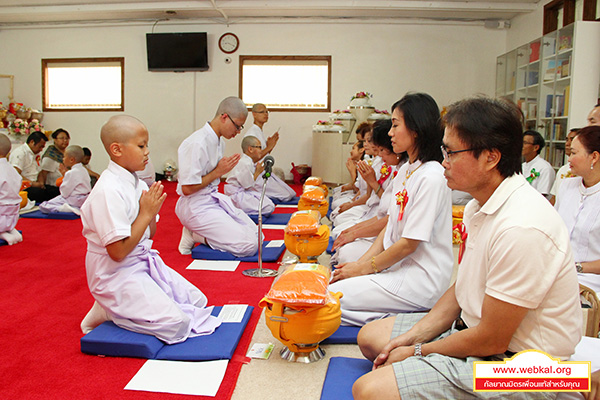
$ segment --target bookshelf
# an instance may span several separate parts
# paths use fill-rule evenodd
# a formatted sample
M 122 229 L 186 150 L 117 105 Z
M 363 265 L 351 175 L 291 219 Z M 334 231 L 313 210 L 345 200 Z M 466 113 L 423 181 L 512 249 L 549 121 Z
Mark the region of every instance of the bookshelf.
M 598 101 L 600 88 L 600 23 L 588 21 L 578 21 L 546 35 L 498 57 L 496 73 L 496 96 L 513 101 L 519 106 L 525 117 L 525 128 L 539 131 L 546 138 L 546 146 L 541 155 L 557 169 L 566 162 L 564 146 L 567 132 L 572 128 L 585 126 L 587 114 Z

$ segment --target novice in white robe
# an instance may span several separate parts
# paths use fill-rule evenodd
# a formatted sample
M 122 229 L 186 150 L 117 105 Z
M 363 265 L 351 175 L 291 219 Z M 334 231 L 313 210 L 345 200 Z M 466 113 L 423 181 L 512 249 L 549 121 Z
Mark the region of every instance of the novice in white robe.
M 266 194 L 269 198 L 281 201 L 288 201 L 296 196 L 296 192 L 284 181 L 276 175 L 274 173 L 267 181 Z M 258 139 L 263 150 L 267 147 L 266 138 L 265 140 L 264 134 L 261 128 L 254 124 L 246 133 L 244 137 L 252 136 Z
M 204 242 L 212 248 L 230 253 L 237 257 L 252 256 L 258 252 L 258 227 L 245 212 L 235 206 L 229 197 L 217 191 L 221 176 L 231 171 L 240 158 L 239 154 L 223 158 L 224 140 L 233 137 L 241 130 L 247 116 L 247 109 L 239 98 L 231 97 L 222 101 L 214 118 L 183 141 L 178 150 L 179 166 L 177 192 L 180 196 L 175 211 L 184 228 L 179 246 L 180 253 L 189 255 L 194 244 L 198 242 Z
M 11 145 L 10 141 L 6 135 L 0 133 L 0 239 L 4 240 L 10 245 L 17 243 L 22 241 L 22 236 L 15 228 L 17 222 L 19 218 L 19 212 L 21 200 L 19 193 L 21 187 L 22 179 L 20 175 L 13 166 L 9 164 L 6 157 L 11 149 Z
M 41 203 L 39 207 L 41 211 L 45 213 L 60 212 L 73 212 L 79 216 L 81 212 L 80 209 L 84 202 L 87 198 L 91 190 L 91 183 L 88 171 L 81 162 L 84 156 L 83 149 L 79 146 L 73 145 L 66 148 L 63 161 L 64 166 L 71 169 L 65 172 L 62 183 L 59 187 L 60 195 L 48 201 Z
M 262 176 L 263 168 L 259 161 L 259 155 L 260 143 L 257 138 L 249 136 L 244 138 L 242 142 L 242 150 L 244 153 L 237 164 L 228 176 L 224 189 L 224 193 L 230 197 L 234 205 L 241 209 L 249 215 L 258 215 L 258 213 L 264 178 Z M 275 206 L 272 200 L 265 194 L 263 200 L 262 215 L 269 215 L 274 212 Z
M 86 259 L 87 283 L 96 302 L 80 325 L 85 334 L 105 320 L 110 320 L 120 327 L 136 332 L 152 335 L 169 344 L 181 342 L 190 337 L 212 333 L 222 323 L 218 318 L 211 316 L 212 307 L 207 307 L 207 298 L 201 291 L 164 263 L 156 251 L 152 249 L 152 236 L 156 229 L 156 216 L 166 196 L 159 181 L 148 189 L 147 185 L 136 176 L 135 171 L 143 170 L 148 154 L 148 132 L 141 122 L 132 117 L 120 115 L 112 118 L 103 126 L 101 136 L 111 160 L 81 209 L 84 235 L 88 243 Z

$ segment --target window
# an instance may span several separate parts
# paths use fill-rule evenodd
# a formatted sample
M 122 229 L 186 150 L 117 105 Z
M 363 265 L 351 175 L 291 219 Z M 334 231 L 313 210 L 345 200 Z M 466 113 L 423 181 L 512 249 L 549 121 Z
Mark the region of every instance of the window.
M 42 87 L 43 111 L 124 111 L 124 58 L 82 58 L 78 59 L 42 59 Z
M 239 96 L 249 107 L 256 103 L 263 103 L 272 111 L 331 111 L 331 56 L 240 56 Z

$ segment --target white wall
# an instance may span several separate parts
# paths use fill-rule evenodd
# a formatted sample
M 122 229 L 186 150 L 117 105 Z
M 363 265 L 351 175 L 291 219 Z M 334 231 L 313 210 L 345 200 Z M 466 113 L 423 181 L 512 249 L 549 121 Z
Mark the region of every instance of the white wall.
M 442 24 L 343 24 L 339 23 L 237 24 L 229 27 L 215 24 L 159 23 L 153 32 L 208 31 L 210 71 L 204 72 L 170 73 L 147 72 L 145 34 L 151 31 L 151 25 L 75 26 L 9 28 L 0 29 L 1 56 L 0 60 L 0 74 L 15 74 L 15 100 L 34 108 L 41 108 L 41 58 L 94 57 L 125 56 L 125 112 L 141 119 L 149 128 L 152 161 L 159 172 L 167 158 L 177 159 L 177 147 L 186 136 L 212 118 L 218 103 L 224 97 L 238 94 L 238 55 L 332 55 L 332 109 L 345 108 L 355 92 L 364 90 L 374 94 L 373 103 L 376 108 L 386 109 L 408 91 L 424 91 L 430 93 L 441 107 L 464 97 L 478 93 L 494 95 L 495 58 L 506 51 L 507 31 L 489 30 L 481 26 Z M 317 120 L 327 118 L 327 113 L 304 113 L 277 112 L 272 114 L 265 130 L 268 135 L 281 126 L 280 141 L 273 154 L 277 164 L 290 176 L 291 163 L 311 163 L 311 127 Z M 43 121 L 48 129 L 65 128 L 72 134 L 72 143 L 90 147 L 93 152 L 92 167 L 102 171 L 108 160 L 99 142 L 99 127 L 113 113 L 99 112 L 47 112 Z M 219 36 L 228 30 L 236 33 L 242 43 L 231 64 L 226 64 L 216 42 Z M 239 151 L 240 135 L 228 144 L 227 155 Z M 252 124 L 250 115 L 245 126 Z

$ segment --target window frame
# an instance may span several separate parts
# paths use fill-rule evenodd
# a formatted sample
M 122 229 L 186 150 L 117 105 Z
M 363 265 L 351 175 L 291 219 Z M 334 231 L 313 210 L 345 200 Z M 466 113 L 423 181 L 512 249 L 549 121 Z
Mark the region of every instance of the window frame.
M 66 111 L 70 112 L 74 111 L 77 112 L 81 111 L 86 112 L 113 112 L 124 111 L 125 97 L 125 84 L 124 80 L 125 72 L 125 57 L 103 57 L 101 58 L 54 58 L 42 59 L 42 110 L 45 112 L 61 112 Z M 121 69 L 121 103 L 120 107 L 108 108 L 55 108 L 47 106 L 48 93 L 47 82 L 48 64 L 64 64 L 105 63 L 107 62 L 119 62 Z
M 238 92 L 239 96 L 243 101 L 243 70 L 245 61 L 326 61 L 328 66 L 327 101 L 326 107 L 320 108 L 284 108 L 269 106 L 269 111 L 278 112 L 331 112 L 331 99 L 332 65 L 332 56 L 318 55 L 307 56 L 293 55 L 295 56 L 267 55 L 239 55 L 239 85 Z

